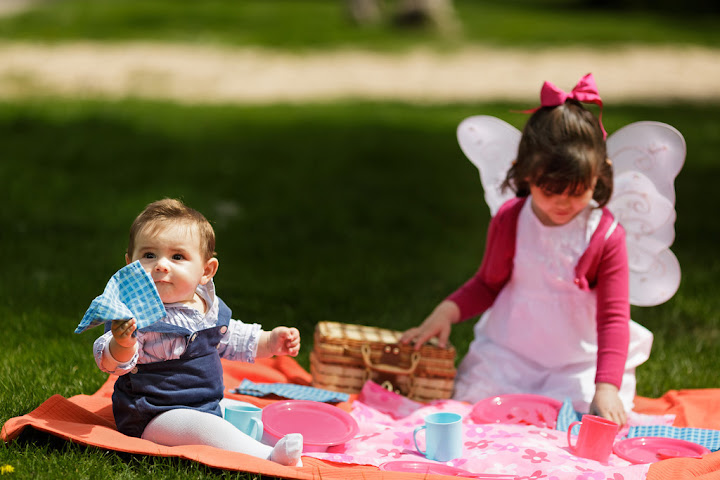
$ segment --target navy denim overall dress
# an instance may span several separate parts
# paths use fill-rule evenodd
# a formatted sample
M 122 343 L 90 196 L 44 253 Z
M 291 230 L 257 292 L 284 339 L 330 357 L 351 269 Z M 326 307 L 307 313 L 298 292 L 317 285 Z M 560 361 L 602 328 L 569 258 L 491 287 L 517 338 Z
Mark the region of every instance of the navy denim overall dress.
M 148 423 L 157 415 L 176 408 L 189 408 L 221 416 L 222 414 L 219 402 L 223 397 L 224 390 L 222 366 L 217 348 L 222 337 L 227 331 L 231 314 L 230 310 L 220 299 L 217 325 L 195 332 L 170 324 L 158 322 L 142 330 L 147 331 L 184 335 L 186 340 L 186 351 L 177 359 L 136 365 L 131 371 L 119 377 L 115 384 L 112 398 L 113 412 L 118 431 L 129 436 L 140 437 Z

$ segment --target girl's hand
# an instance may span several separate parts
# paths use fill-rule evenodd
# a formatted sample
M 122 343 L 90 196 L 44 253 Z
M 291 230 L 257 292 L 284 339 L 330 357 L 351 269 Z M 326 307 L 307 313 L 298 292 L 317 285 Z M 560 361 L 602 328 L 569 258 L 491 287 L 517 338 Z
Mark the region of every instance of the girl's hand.
M 125 348 L 133 348 L 138 340 L 132 335 L 136 330 L 136 319 L 131 319 L 129 320 L 113 320 L 112 322 L 111 329 L 114 339 L 118 346 Z
M 590 406 L 590 414 L 594 414 L 615 422 L 622 426 L 626 423 L 627 417 L 624 406 L 619 396 L 618 389 L 615 385 L 607 383 L 598 383 L 596 386 L 596 391 L 592 402 Z
M 258 348 L 257 357 L 262 358 L 278 355 L 288 355 L 294 357 L 298 355 L 300 347 L 300 335 L 298 329 L 286 327 L 277 327 L 269 332 L 262 332 L 259 342 Z
M 445 348 L 448 341 L 453 323 L 456 323 L 460 318 L 460 311 L 458 307 L 454 302 L 446 300 L 440 303 L 419 327 L 412 328 L 405 331 L 401 337 L 400 342 L 405 344 L 414 343 L 415 350 L 419 350 L 425 342 L 434 337 L 438 337 L 438 343 L 441 348 Z

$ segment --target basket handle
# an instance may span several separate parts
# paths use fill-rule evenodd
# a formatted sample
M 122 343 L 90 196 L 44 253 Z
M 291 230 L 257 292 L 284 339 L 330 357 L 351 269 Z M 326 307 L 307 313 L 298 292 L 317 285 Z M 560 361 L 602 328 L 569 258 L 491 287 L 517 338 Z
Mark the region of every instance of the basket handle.
M 379 363 L 373 365 L 371 358 L 371 349 L 369 345 L 363 344 L 361 347 L 361 352 L 366 369 L 389 374 L 402 375 L 412 375 L 420 362 L 421 357 L 420 352 L 414 351 L 411 356 L 411 364 L 409 367 L 405 368 L 399 366 Z

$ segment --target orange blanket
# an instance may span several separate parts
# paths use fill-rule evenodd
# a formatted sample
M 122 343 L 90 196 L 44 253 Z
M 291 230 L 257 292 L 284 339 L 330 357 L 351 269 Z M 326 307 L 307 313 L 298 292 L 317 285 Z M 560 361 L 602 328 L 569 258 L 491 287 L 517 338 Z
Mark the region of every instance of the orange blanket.
M 720 389 L 694 389 L 692 390 L 671 390 L 657 400 L 643 397 L 636 397 L 634 410 L 646 414 L 676 414 L 674 426 L 683 427 L 706 428 L 720 430 Z M 687 479 L 720 480 L 720 450 L 706 456 L 702 459 L 670 459 L 655 463 L 650 468 L 648 474 L 648 480 L 683 480 Z
M 172 456 L 200 462 L 214 468 L 243 471 L 288 479 L 361 480 L 401 479 L 442 479 L 446 476 L 384 472 L 372 466 L 334 464 L 310 457 L 303 457 L 303 467 L 288 467 L 239 453 L 229 452 L 210 447 L 166 447 L 144 440 L 123 435 L 116 431 L 111 408 L 111 397 L 115 377 L 109 377 L 105 384 L 93 395 L 78 395 L 68 399 L 55 394 L 29 414 L 10 419 L 2 426 L 2 439 L 7 442 L 14 439 L 28 426 L 77 443 L 137 454 Z M 658 399 L 637 397 L 635 410 L 641 413 L 656 414 L 676 414 L 676 426 L 720 429 L 720 389 L 670 391 Z M 258 382 L 287 382 L 308 385 L 312 377 L 294 360 L 286 356 L 259 361 L 253 365 L 237 362 L 223 362 L 226 388 L 233 389 L 245 378 Z M 701 459 L 670 459 L 653 464 L 648 473 L 648 480 L 682 479 L 720 480 L 720 451 Z M 233 394 L 226 390 L 226 396 L 263 406 L 275 400 Z M 348 410 L 351 404 L 347 403 L 339 406 Z

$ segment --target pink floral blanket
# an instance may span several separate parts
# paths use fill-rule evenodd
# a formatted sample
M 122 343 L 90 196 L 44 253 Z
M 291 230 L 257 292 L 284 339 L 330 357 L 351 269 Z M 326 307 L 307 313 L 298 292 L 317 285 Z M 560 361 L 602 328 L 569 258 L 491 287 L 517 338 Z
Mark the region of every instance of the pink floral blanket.
M 326 452 L 306 454 L 327 461 L 348 464 L 361 464 L 381 467 L 387 462 L 404 460 L 431 462 L 416 451 L 413 439 L 413 430 L 423 424 L 425 415 L 441 411 L 458 413 L 463 416 L 463 456 L 446 464 L 471 472 L 513 475 L 516 480 L 546 479 L 551 480 L 626 480 L 645 479 L 650 465 L 634 465 L 613 454 L 606 464 L 574 456 L 568 448 L 566 432 L 520 424 L 476 424 L 468 417 L 473 405 L 451 400 L 436 401 L 429 404 L 420 404 L 390 392 L 368 381 L 352 408 L 351 414 L 359 424 L 360 431 L 352 440 L 341 446 L 333 447 Z M 673 416 L 657 416 L 651 422 L 658 424 L 671 424 Z M 634 423 L 650 423 L 646 415 Z M 422 449 L 424 435 L 418 435 L 418 443 Z

